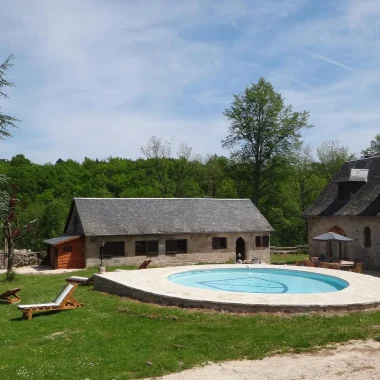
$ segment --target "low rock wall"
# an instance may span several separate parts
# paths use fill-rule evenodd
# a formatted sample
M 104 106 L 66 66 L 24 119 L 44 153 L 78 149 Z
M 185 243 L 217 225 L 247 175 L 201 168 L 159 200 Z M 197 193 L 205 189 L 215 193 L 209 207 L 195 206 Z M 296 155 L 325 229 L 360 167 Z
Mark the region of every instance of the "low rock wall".
M 192 265 L 200 263 L 215 263 L 219 264 L 230 263 L 234 263 L 236 255 L 235 252 L 218 252 L 220 251 L 212 253 L 197 253 L 156 255 L 123 257 L 105 258 L 103 262 L 105 266 L 138 265 L 139 265 L 146 260 L 151 260 L 151 266 L 163 267 L 172 266 Z M 269 263 L 270 261 L 269 249 L 258 250 L 251 254 L 247 261 L 251 260 L 255 258 L 264 262 Z M 98 257 L 96 258 L 91 258 L 86 260 L 86 267 L 98 266 L 100 262 Z
M 36 265 L 40 265 L 46 255 L 46 252 L 34 252 L 25 249 L 19 250 L 15 249 L 14 252 L 14 267 L 20 267 Z M 6 269 L 7 263 L 7 259 L 4 252 L 0 252 L 0 269 Z

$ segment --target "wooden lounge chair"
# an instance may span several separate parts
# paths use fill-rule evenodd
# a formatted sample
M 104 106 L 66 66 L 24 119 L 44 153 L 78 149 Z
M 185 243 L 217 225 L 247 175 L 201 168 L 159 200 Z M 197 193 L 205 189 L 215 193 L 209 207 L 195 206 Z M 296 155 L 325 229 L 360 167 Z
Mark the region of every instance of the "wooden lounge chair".
M 361 273 L 362 275 L 363 271 L 363 263 L 360 261 L 356 261 L 353 267 L 349 269 L 349 271 L 357 273 Z
M 146 269 L 147 267 L 151 262 L 151 260 L 145 260 L 147 261 L 143 261 L 143 263 L 136 269 Z
M 78 283 L 69 283 L 64 287 L 62 291 L 52 303 L 39 304 L 21 305 L 17 306 L 22 311 L 23 315 L 29 320 L 31 320 L 33 312 L 46 311 L 61 310 L 65 310 L 74 309 L 83 306 L 83 304 L 76 301 L 72 295 L 78 286 Z
M 93 276 L 89 277 L 72 276 L 65 279 L 69 283 L 73 283 L 85 285 L 92 285 L 93 283 Z
M 309 267 L 315 267 L 314 263 L 312 261 L 305 259 L 303 261 L 303 265 Z
M 0 293 L 0 298 L 1 300 L 5 300 L 6 302 L 11 304 L 13 303 L 20 302 L 21 300 L 21 299 L 17 294 L 20 290 L 21 292 L 21 288 L 16 288 L 5 291 L 1 295 Z

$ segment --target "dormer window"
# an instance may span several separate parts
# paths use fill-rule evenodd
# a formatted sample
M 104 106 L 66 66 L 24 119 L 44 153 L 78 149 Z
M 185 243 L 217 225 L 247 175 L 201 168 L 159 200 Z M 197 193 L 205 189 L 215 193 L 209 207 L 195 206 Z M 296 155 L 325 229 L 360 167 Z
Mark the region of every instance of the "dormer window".
M 367 182 L 368 174 L 368 169 L 351 169 L 349 177 L 342 180 L 338 181 L 338 199 L 343 201 L 347 201 L 351 199 L 356 192 Z

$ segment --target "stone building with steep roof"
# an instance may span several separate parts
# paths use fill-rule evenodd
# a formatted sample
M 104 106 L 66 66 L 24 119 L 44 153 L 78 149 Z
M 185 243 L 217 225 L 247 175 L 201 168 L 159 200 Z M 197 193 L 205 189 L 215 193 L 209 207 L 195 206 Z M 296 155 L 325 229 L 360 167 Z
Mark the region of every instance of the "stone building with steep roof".
M 304 214 L 308 221 L 309 252 L 312 257 L 325 253 L 325 243 L 313 241 L 312 237 L 331 231 L 352 238 L 353 242 L 344 243 L 342 255 L 349 259 L 361 259 L 367 269 L 380 270 L 380 156 L 345 162 L 329 184 L 325 188 L 308 210 Z M 334 249 L 338 249 L 338 245 L 333 245 Z
M 265 218 L 249 199 L 180 198 L 74 198 L 71 207 L 64 230 L 64 235 L 46 241 L 50 248 L 50 263 L 55 268 L 88 267 L 99 265 L 101 248 L 106 265 L 136 265 L 147 259 L 152 260 L 152 265 L 178 265 L 202 262 L 222 263 L 235 260 L 239 253 L 242 260 L 251 260 L 255 258 L 268 262 L 270 261 L 270 233 L 273 229 Z M 100 247 L 101 240 L 105 242 L 104 247 Z

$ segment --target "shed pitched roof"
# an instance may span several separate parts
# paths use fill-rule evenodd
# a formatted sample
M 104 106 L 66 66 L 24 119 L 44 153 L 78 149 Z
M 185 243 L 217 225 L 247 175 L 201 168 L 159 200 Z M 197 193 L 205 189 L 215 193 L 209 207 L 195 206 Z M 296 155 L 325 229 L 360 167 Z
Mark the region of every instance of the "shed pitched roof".
M 58 237 L 49 239 L 44 241 L 46 244 L 54 246 L 57 245 L 62 244 L 62 243 L 74 240 L 81 238 L 81 235 L 64 235 Z
M 311 206 L 304 214 L 305 217 L 316 216 L 380 216 L 380 156 L 345 162 L 336 174 L 332 180 L 325 188 Z M 363 182 L 363 186 L 348 200 L 338 200 L 338 182 Z
M 159 234 L 190 233 L 235 232 L 273 231 L 270 224 L 249 199 L 221 199 L 199 198 L 159 198 L 155 199 L 141 198 L 74 198 L 68 222 L 75 206 L 78 212 L 79 217 L 85 235 L 89 236 Z M 67 231 L 68 221 L 64 230 Z

